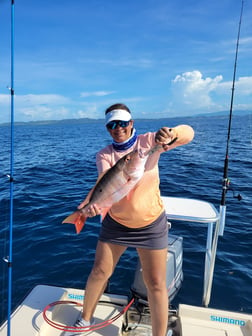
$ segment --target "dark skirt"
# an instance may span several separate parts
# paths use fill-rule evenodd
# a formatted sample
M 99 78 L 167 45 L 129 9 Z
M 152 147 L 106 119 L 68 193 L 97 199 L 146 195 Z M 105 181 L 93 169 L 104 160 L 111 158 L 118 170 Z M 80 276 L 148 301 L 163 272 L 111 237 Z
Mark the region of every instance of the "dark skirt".
M 165 213 L 164 211 L 155 221 L 148 225 L 144 227 L 140 228 L 130 228 L 120 224 L 111 218 L 109 214 L 107 214 L 102 223 L 102 226 L 100 231 L 99 240 L 103 242 L 106 242 L 124 246 L 137 248 L 156 249 L 163 249 L 168 247 L 168 225 Z

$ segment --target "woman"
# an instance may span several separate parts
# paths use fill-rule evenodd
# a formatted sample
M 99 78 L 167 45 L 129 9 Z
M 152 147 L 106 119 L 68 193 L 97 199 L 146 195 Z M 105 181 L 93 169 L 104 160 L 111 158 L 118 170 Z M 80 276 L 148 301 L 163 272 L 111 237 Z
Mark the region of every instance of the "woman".
M 194 131 L 190 126 L 182 125 L 173 128 L 163 127 L 156 132 L 137 135 L 129 108 L 123 104 L 114 104 L 105 111 L 106 127 L 113 140 L 112 144 L 106 147 L 97 153 L 96 160 L 99 175 L 113 166 L 120 158 L 134 149 L 141 148 L 144 152 L 158 144 L 160 148 L 148 157 L 145 167 L 145 172 L 142 178 L 128 195 L 112 206 L 103 221 L 97 246 L 94 264 L 86 285 L 85 297 L 81 319 L 77 321 L 75 325 L 80 327 L 90 325 L 98 301 L 106 286 L 108 280 L 112 274 L 119 259 L 128 246 L 136 248 L 140 259 L 143 272 L 143 278 L 147 289 L 149 306 L 151 312 L 152 336 L 165 336 L 167 332 L 168 316 L 168 299 L 166 285 L 166 265 L 168 241 L 168 228 L 163 204 L 160 196 L 158 162 L 161 153 L 187 143 L 193 139 Z M 88 212 L 90 217 L 100 214 L 100 209 L 94 205 L 89 207 Z M 80 209 L 84 202 L 79 205 Z

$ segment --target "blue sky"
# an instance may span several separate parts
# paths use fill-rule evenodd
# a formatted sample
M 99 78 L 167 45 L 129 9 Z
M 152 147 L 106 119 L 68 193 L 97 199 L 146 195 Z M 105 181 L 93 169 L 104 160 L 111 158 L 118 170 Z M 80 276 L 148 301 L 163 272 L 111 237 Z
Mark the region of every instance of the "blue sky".
M 123 0 L 15 0 L 15 121 L 78 118 L 103 118 L 105 108 L 116 102 L 123 102 L 129 106 L 135 118 L 154 118 L 182 116 L 229 110 L 237 33 L 241 6 L 241 0 Z M 238 59 L 234 104 L 234 110 L 252 110 L 252 0 L 245 0 Z M 0 0 L 0 122 L 10 121 L 10 95 L 7 88 L 10 84 L 10 0 Z

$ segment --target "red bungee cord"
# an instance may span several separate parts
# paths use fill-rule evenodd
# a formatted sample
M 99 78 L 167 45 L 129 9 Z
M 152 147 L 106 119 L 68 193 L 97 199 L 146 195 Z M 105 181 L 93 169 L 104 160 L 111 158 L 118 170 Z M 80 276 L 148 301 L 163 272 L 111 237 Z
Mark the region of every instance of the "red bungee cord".
M 44 319 L 48 324 L 56 329 L 63 331 L 76 332 L 85 332 L 97 330 L 105 327 L 111 324 L 115 321 L 127 311 L 133 303 L 134 302 L 134 298 L 131 299 L 131 300 L 118 314 L 111 318 L 100 323 L 95 324 L 88 326 L 79 327 L 71 326 L 66 326 L 62 324 L 55 322 L 49 318 L 46 314 L 48 310 L 52 307 L 59 305 L 67 304 L 71 304 L 77 306 L 82 306 L 82 304 L 74 301 L 57 301 L 49 304 L 44 308 L 43 313 L 43 317 Z

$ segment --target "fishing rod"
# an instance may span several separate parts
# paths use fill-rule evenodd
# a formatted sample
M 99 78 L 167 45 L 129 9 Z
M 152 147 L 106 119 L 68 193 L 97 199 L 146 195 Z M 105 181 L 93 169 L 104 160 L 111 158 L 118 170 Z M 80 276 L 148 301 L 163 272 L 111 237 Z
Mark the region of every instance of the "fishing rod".
M 226 152 L 225 156 L 223 173 L 222 188 L 222 193 L 220 205 L 220 227 L 219 236 L 223 236 L 225 224 L 226 214 L 226 196 L 228 189 L 229 191 L 229 186 L 230 182 L 228 178 L 229 151 L 230 138 L 233 112 L 233 104 L 235 87 L 236 75 L 237 64 L 239 44 L 241 27 L 242 18 L 243 12 L 244 0 L 242 0 L 240 16 L 237 39 L 235 57 L 233 76 L 232 86 L 231 93 L 231 97 L 229 117 L 228 128 L 226 148 Z M 236 195 L 238 196 L 234 196 L 240 200 L 241 200 L 241 195 Z
M 11 107 L 10 136 L 10 147 L 11 145 L 10 152 L 10 173 L 8 176 L 10 184 L 10 214 L 9 237 L 9 255 L 3 259 L 8 264 L 8 298 L 7 317 L 8 315 L 7 322 L 7 336 L 11 336 L 11 317 L 12 295 L 12 261 L 13 247 L 12 249 L 13 241 L 13 209 L 14 187 L 14 0 L 11 0 L 11 82 L 9 90 L 10 90 L 11 102 Z
M 227 137 L 226 152 L 225 156 L 223 173 L 222 188 L 222 194 L 221 198 L 219 215 L 219 219 L 216 223 L 215 229 L 212 246 L 212 252 L 210 262 L 208 277 L 206 282 L 205 291 L 203 299 L 203 305 L 207 308 L 210 301 L 210 298 L 212 285 L 214 268 L 216 256 L 218 240 L 218 236 L 223 236 L 225 224 L 226 214 L 226 195 L 229 188 L 230 180 L 229 182 L 228 175 L 229 151 L 230 138 L 232 121 L 233 109 L 234 92 L 235 88 L 236 74 L 237 63 L 239 44 L 242 19 L 243 12 L 244 0 L 242 0 L 241 7 L 240 18 L 238 27 L 238 31 L 236 47 L 234 66 L 231 98 L 229 115 L 228 130 Z M 241 200 L 241 195 L 237 195 L 238 200 Z

